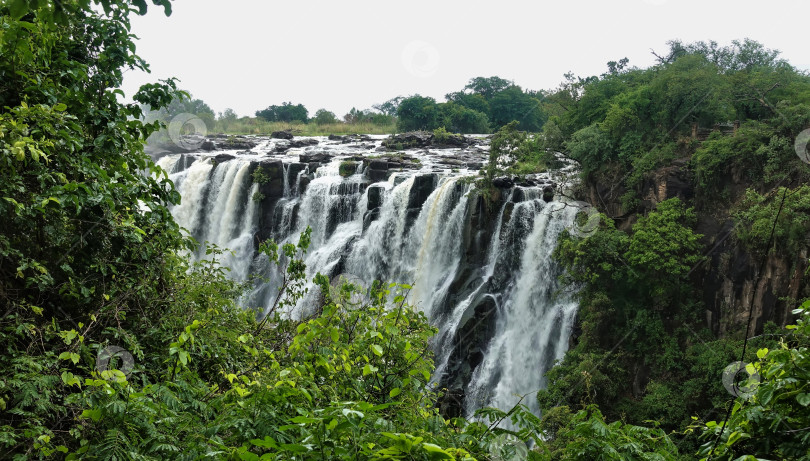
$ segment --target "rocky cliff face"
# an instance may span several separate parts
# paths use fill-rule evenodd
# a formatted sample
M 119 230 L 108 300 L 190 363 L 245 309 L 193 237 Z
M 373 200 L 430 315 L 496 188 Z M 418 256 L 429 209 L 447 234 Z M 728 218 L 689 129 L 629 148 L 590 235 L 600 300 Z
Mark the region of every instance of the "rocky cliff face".
M 719 207 L 707 202 L 715 197 L 696 197 L 693 174 L 686 159 L 679 159 L 648 174 L 641 188 L 639 209 L 631 213 L 622 206 L 621 196 L 627 191 L 616 184 L 623 182 L 618 174 L 603 174 L 600 179 L 591 178 L 585 183 L 584 192 L 588 200 L 614 219 L 619 229 L 629 231 L 638 216 L 651 210 L 660 202 L 675 197 L 695 206 L 698 216 L 696 232 L 703 235 L 704 253 L 708 260 L 693 270 L 691 279 L 705 304 L 705 324 L 718 337 L 742 337 L 751 308 L 754 334 L 760 333 L 767 321 L 783 326 L 792 322 L 793 301 L 810 296 L 810 285 L 802 275 L 808 270 L 808 248 L 802 248 L 798 254 L 783 254 L 755 255 L 742 246 L 734 234 L 734 222 L 727 207 Z M 744 183 L 741 174 L 732 174 L 724 185 L 733 203 L 740 198 L 746 189 L 757 185 Z

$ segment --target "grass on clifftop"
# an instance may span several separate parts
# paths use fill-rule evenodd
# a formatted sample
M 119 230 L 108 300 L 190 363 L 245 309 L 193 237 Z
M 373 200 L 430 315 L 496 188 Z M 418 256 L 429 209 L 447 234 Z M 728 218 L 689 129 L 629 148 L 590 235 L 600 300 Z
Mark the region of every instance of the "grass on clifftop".
M 387 125 L 378 125 L 370 123 L 362 123 L 350 124 L 341 122 L 329 124 L 324 124 L 292 122 L 270 122 L 256 118 L 245 118 L 229 122 L 221 120 L 215 122 L 212 133 L 262 135 L 268 135 L 275 131 L 290 130 L 296 135 L 303 136 L 325 136 L 331 134 L 343 135 L 348 134 L 391 134 L 396 132 L 396 127 L 394 123 Z

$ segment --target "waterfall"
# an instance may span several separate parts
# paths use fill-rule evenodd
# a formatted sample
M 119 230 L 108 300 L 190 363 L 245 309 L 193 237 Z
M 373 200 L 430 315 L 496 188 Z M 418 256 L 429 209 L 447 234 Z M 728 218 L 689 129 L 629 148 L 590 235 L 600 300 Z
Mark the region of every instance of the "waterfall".
M 475 371 L 469 387 L 466 409 L 468 416 L 481 406 L 491 406 L 507 410 L 514 406 L 526 394 L 522 402 L 535 411 L 539 411 L 534 392 L 544 387 L 544 375 L 566 352 L 576 312 L 577 304 L 571 297 L 557 292 L 557 279 L 559 271 L 552 262 L 552 254 L 561 231 L 573 221 L 576 209 L 559 202 L 553 202 L 541 207 L 539 213 L 534 216 L 531 232 L 522 243 L 520 268 L 514 277 L 514 281 L 500 297 L 496 330 L 483 362 Z M 544 202 L 534 200 L 535 206 Z
M 376 279 L 412 284 L 408 302 L 422 310 L 439 331 L 432 341 L 435 354 L 434 386 L 451 385 L 463 391 L 466 416 L 485 405 L 508 410 L 524 395 L 529 394 L 522 402 L 537 411 L 534 392 L 544 387 L 544 373 L 565 353 L 576 313 L 576 302 L 557 289 L 560 270 L 551 258 L 560 232 L 572 223 L 577 210 L 559 201 L 543 201 L 542 187 L 518 186 L 502 191 L 502 196 L 487 203 L 466 178 L 474 172 L 439 168 L 426 156 L 420 170 L 391 173 L 386 181 L 371 183 L 366 175 L 369 168 L 359 161 L 353 175 L 340 176 L 340 165 L 349 155 L 341 145 L 332 161 L 297 163 L 286 157 L 280 160 L 257 160 L 255 156 L 239 155 L 218 163 L 209 155 L 199 154 L 162 157 L 157 163 L 168 173 L 183 198 L 171 211 L 179 224 L 200 241 L 230 249 L 222 261 L 236 280 L 245 281 L 251 272 L 269 274 L 270 282 L 258 285 L 245 303 L 261 312 L 267 312 L 275 298 L 279 280 L 265 259 L 254 255 L 259 234 L 273 237 L 278 243 L 295 243 L 306 226 L 312 227 L 311 245 L 305 257 L 309 280 L 318 272 L 331 277 L 349 275 L 368 283 Z M 283 313 L 297 318 L 310 313 L 318 292 L 311 288 L 306 297 Z M 257 165 L 277 165 L 268 186 L 254 185 L 252 174 Z M 204 258 L 204 247 L 195 257 Z

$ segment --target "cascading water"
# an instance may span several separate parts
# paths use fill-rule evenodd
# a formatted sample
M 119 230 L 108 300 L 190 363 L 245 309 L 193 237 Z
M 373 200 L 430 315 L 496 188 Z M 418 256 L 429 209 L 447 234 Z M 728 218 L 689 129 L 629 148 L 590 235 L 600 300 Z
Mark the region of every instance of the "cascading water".
M 566 352 L 577 304 L 556 289 L 559 270 L 550 258 L 560 232 L 572 223 L 577 210 L 559 201 L 544 201 L 541 186 L 513 187 L 502 192 L 500 197 L 489 202 L 479 196 L 466 178 L 475 172 L 464 169 L 458 171 L 443 167 L 449 152 L 408 153 L 422 160 L 417 171 L 402 171 L 387 175 L 387 181 L 370 182 L 368 163 L 358 162 L 353 174 L 347 175 L 341 163 L 363 157 L 354 146 L 335 145 L 317 137 L 319 152 L 327 152 L 334 158 L 316 163 L 303 160 L 305 152 L 291 151 L 286 155 L 269 157 L 259 150 L 215 156 L 201 153 L 165 156 L 156 163 L 169 173 L 183 200 L 172 211 L 178 223 L 196 238 L 234 251 L 234 256 L 223 259 L 234 278 L 245 281 L 250 271 L 267 271 L 266 262 L 254 256 L 258 238 L 271 237 L 280 242 L 295 242 L 307 225 L 313 229 L 311 246 L 305 258 L 310 278 L 317 272 L 333 277 L 346 273 L 367 282 L 377 279 L 413 284 L 409 301 L 422 310 L 440 331 L 433 341 L 436 364 L 435 385 L 460 387 L 464 397 L 464 411 L 468 416 L 483 405 L 509 409 L 523 396 L 543 388 L 543 374 Z M 249 299 L 253 306 L 267 311 L 275 300 L 277 283 L 273 281 L 258 287 Z M 286 315 L 299 316 L 306 314 L 313 300 L 305 298 Z M 260 167 L 273 173 L 266 184 L 254 184 L 253 173 Z M 536 408 L 532 395 L 523 402 Z M 273 148 L 272 143 L 262 143 L 261 148 Z

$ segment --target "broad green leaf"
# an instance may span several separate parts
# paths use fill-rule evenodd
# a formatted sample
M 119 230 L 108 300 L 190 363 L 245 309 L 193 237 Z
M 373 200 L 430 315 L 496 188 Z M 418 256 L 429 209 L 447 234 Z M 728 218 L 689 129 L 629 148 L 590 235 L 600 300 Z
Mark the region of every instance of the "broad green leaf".
M 75 364 L 79 363 L 80 358 L 79 354 L 71 352 L 66 351 L 61 353 L 58 358 L 61 360 L 70 360 Z
M 24 16 L 28 10 L 28 4 L 27 0 L 12 0 L 8 6 L 12 19 L 18 20 Z
M 132 0 L 132 2 L 138 9 L 138 14 L 141 15 L 145 15 L 147 12 L 147 5 L 145 0 Z
M 79 379 L 72 373 L 66 371 L 61 374 L 61 378 L 64 383 L 69 386 L 75 385 L 80 388 L 81 388 L 81 383 Z
M 421 446 L 428 454 L 430 460 L 451 460 L 456 459 L 436 444 L 425 443 Z
M 81 416 L 84 418 L 89 418 L 96 422 L 100 420 L 102 413 L 100 409 L 87 409 L 82 412 Z
M 774 392 L 773 387 L 769 386 L 765 386 L 761 388 L 760 392 L 758 392 L 759 402 L 762 405 L 767 405 L 771 400 L 773 396 Z

